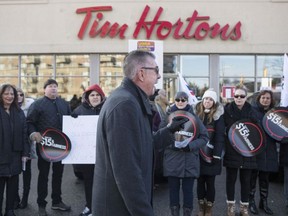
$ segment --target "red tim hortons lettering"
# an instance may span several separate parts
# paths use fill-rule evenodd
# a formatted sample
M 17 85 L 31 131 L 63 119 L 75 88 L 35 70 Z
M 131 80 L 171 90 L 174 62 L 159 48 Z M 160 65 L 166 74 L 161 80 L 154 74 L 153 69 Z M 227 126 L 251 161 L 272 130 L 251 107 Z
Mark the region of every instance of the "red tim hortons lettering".
M 103 13 L 99 11 L 112 11 L 112 7 L 110 6 L 101 6 L 97 7 L 94 7 L 80 8 L 76 10 L 76 14 L 86 13 L 86 15 L 83 21 L 79 31 L 78 34 L 78 38 L 83 39 L 86 29 L 87 29 L 92 16 L 93 11 L 94 12 L 99 12 L 96 14 L 96 18 L 93 22 L 89 32 L 89 36 L 92 38 L 98 36 L 96 35 L 100 35 L 100 37 L 104 37 L 108 35 L 112 38 L 116 36 L 118 33 L 120 39 L 124 39 L 125 37 L 125 32 L 129 25 L 125 24 L 120 27 L 118 26 L 120 26 L 116 21 L 115 23 L 111 25 L 110 21 L 106 21 L 100 28 L 100 22 L 103 18 Z

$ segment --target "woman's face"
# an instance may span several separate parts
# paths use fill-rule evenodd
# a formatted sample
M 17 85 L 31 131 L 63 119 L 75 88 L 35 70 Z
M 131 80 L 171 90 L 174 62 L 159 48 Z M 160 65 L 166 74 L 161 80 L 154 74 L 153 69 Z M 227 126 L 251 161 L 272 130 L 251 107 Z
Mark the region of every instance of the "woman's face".
M 10 107 L 11 103 L 12 104 L 14 100 L 15 95 L 14 97 L 14 92 L 12 88 L 10 87 L 11 88 L 6 88 L 6 89 L 2 95 L 2 98 L 4 107 Z
M 101 103 L 101 96 L 98 92 L 94 91 L 93 91 L 89 94 L 88 99 L 90 104 L 94 107 Z
M 203 98 L 202 104 L 203 102 L 203 107 L 206 109 L 211 109 L 214 103 L 214 100 L 210 97 L 207 97 Z
M 18 98 L 18 103 L 22 103 L 24 100 L 24 96 L 23 92 L 19 91 L 17 92 Z
M 183 109 L 187 106 L 188 102 L 188 100 L 184 98 L 178 98 L 176 99 L 175 100 L 175 104 L 178 109 Z
M 245 102 L 247 98 L 247 96 L 244 90 L 240 89 L 237 89 L 235 92 L 234 97 L 234 101 L 240 110 L 242 108 L 245 103 Z
M 270 106 L 272 101 L 271 100 L 271 95 L 269 93 L 265 93 L 263 96 L 262 94 L 259 100 L 259 103 L 265 108 L 263 109 L 268 109 Z

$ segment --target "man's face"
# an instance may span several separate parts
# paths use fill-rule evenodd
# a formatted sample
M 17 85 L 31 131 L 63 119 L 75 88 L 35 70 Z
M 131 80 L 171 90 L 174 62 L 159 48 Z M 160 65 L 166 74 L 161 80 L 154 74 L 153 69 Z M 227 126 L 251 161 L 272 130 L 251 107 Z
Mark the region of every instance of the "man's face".
M 142 70 L 143 74 L 143 89 L 148 96 L 150 96 L 154 94 L 155 90 L 155 85 L 161 77 L 159 73 L 159 69 L 154 59 L 152 58 L 153 57 L 149 58 L 144 66 L 139 69 Z
M 51 99 L 55 99 L 58 95 L 58 86 L 55 84 L 50 84 L 49 86 L 48 84 L 44 90 L 44 92 L 45 96 Z

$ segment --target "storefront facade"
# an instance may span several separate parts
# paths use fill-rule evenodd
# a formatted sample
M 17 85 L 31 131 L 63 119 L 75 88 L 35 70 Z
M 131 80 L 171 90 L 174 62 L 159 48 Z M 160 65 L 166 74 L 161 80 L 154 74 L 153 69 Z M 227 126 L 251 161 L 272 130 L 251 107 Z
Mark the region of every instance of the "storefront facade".
M 122 61 L 128 50 L 128 40 L 158 40 L 163 41 L 164 58 L 163 67 L 163 86 L 168 92 L 171 100 L 178 89 L 177 74 L 181 73 L 195 92 L 197 96 L 201 96 L 205 88 L 212 87 L 219 92 L 224 100 L 231 97 L 230 89 L 240 83 L 246 84 L 250 94 L 262 88 L 270 88 L 278 92 L 282 75 L 283 55 L 288 49 L 288 28 L 286 27 L 288 0 L 259 0 L 247 1 L 225 0 L 219 1 L 215 0 L 197 1 L 190 0 L 174 1 L 169 0 L 145 1 L 123 1 L 117 0 L 107 1 L 101 0 L 96 2 L 92 1 L 56 0 L 14 0 L 6 1 L 0 0 L 0 83 L 11 83 L 19 86 L 32 97 L 40 97 L 43 93 L 43 82 L 50 77 L 57 79 L 59 83 L 59 94 L 69 101 L 74 94 L 80 96 L 84 89 L 92 83 L 99 83 L 107 95 L 120 84 L 122 77 Z

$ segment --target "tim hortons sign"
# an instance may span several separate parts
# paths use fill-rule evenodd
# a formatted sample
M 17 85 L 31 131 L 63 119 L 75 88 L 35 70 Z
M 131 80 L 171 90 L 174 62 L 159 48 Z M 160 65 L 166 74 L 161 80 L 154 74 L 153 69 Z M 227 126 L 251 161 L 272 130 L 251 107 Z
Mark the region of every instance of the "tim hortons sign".
M 146 5 L 138 21 L 136 21 L 136 26 L 134 27 L 133 38 L 137 39 L 140 33 L 146 33 L 146 39 L 150 39 L 153 34 L 160 40 L 164 40 L 170 36 L 171 36 L 175 39 L 190 39 L 203 40 L 208 37 L 212 39 L 219 37 L 224 41 L 229 40 L 235 41 L 241 39 L 241 22 L 239 21 L 233 26 L 226 24 L 222 25 L 218 23 L 209 23 L 210 16 L 200 16 L 198 12 L 195 9 L 191 16 L 184 19 L 180 17 L 176 20 L 172 21 L 160 19 L 164 9 L 160 6 L 151 21 L 147 17 L 150 12 L 150 7 Z M 105 19 L 105 13 L 112 11 L 112 6 L 97 6 L 93 7 L 80 8 L 76 10 L 76 14 L 84 14 L 85 16 L 78 33 L 78 38 L 83 40 L 87 31 L 90 38 L 94 38 L 98 37 L 105 38 L 105 37 L 125 39 L 127 31 L 129 27 L 126 23 L 122 24 Z

